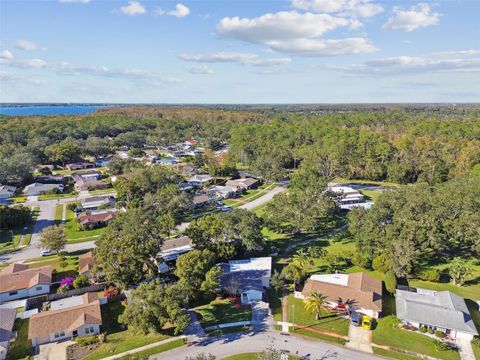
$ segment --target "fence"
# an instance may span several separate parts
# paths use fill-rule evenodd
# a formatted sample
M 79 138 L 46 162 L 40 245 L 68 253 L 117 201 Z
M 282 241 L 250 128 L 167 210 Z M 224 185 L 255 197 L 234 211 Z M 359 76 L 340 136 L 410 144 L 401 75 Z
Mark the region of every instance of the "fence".
M 33 310 L 24 311 L 17 313 L 16 317 L 19 318 L 23 319 L 27 319 L 31 317 L 33 315 L 38 313 L 38 309 L 31 309 Z

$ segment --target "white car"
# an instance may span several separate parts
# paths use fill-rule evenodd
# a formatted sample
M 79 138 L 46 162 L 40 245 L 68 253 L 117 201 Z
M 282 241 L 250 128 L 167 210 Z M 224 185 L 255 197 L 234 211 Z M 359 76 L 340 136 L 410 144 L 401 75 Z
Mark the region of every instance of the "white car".
M 42 256 L 47 256 L 54 255 L 54 252 L 50 250 L 43 250 L 41 253 Z

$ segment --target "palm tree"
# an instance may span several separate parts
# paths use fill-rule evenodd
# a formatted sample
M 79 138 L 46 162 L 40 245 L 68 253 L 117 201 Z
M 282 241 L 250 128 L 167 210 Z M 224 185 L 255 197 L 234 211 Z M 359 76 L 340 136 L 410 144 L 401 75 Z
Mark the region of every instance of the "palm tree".
M 300 249 L 293 255 L 293 259 L 292 262 L 298 264 L 300 268 L 306 268 L 310 265 L 312 264 L 312 259 L 304 249 Z
M 306 300 L 304 302 L 304 306 L 306 310 L 310 312 L 315 313 L 316 320 L 320 320 L 321 311 L 327 308 L 327 303 L 326 301 L 327 297 L 323 295 L 319 292 L 315 292 L 311 294 L 310 294 Z

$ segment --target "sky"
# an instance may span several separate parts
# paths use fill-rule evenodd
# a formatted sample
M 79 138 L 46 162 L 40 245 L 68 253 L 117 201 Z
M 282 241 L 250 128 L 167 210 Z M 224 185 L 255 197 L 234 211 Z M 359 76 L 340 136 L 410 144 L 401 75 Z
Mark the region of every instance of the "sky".
M 480 0 L 392 1 L 360 0 L 250 0 L 246 1 L 224 0 L 167 1 L 141 0 L 0 0 L 0 102 L 194 103 L 368 103 L 429 102 L 480 102 Z

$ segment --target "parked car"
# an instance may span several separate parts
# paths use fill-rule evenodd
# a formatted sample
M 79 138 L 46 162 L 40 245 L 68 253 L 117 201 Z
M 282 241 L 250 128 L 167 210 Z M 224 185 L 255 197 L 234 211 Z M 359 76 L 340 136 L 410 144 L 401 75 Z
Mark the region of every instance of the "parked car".
M 42 256 L 47 256 L 54 255 L 54 252 L 50 250 L 43 250 L 41 253 Z
M 371 330 L 372 328 L 373 320 L 370 316 L 364 315 L 362 317 L 362 328 L 366 329 L 367 330 Z
M 351 324 L 358 327 L 362 325 L 362 315 L 356 312 L 352 312 L 350 318 Z

